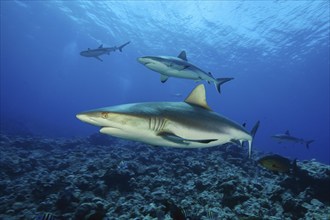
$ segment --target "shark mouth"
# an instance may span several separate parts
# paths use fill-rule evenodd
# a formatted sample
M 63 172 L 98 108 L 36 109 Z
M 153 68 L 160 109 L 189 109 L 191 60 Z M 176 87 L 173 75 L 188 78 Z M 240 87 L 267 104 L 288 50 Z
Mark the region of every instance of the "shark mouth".
M 100 130 L 105 129 L 117 129 L 122 130 L 122 129 L 117 127 L 111 126 L 102 126 L 100 129 Z

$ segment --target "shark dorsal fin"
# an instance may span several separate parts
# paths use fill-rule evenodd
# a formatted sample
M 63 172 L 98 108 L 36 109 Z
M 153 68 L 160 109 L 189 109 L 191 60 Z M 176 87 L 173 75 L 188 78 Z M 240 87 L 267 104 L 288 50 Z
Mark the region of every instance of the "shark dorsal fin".
M 187 52 L 183 51 L 178 55 L 178 59 L 179 58 L 183 60 L 187 61 L 186 54 L 186 53 Z
M 194 89 L 185 100 L 186 103 L 199 106 L 200 107 L 204 108 L 208 110 L 212 110 L 211 109 L 208 105 L 206 99 L 206 95 L 205 88 L 203 84 L 197 85 Z
M 290 133 L 288 129 L 285 133 L 285 134 L 290 136 Z
M 99 47 L 99 48 L 103 48 L 103 44 L 102 43 Z

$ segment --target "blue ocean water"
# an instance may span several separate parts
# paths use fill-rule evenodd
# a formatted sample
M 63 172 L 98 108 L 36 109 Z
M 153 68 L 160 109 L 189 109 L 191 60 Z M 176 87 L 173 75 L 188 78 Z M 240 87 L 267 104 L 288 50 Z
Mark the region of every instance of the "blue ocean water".
M 220 96 L 212 85 L 206 85 L 208 103 L 213 110 L 226 116 L 239 123 L 247 122 L 247 127 L 251 128 L 258 119 L 262 122 L 254 143 L 254 150 L 277 153 L 290 158 L 307 159 L 315 158 L 324 163 L 330 164 L 329 119 L 329 1 L 207 1 L 203 2 L 183 1 L 178 2 L 126 1 L 117 2 L 33 1 L 1 1 L 1 132 L 16 134 L 31 134 L 58 137 L 86 136 L 98 131 L 98 128 L 80 122 L 75 116 L 79 112 L 95 108 L 126 103 L 152 101 L 182 101 L 197 84 L 190 80 L 170 78 L 166 83 L 162 84 L 157 73 L 151 71 L 136 61 L 138 57 L 149 55 L 166 55 L 175 56 L 185 49 L 189 61 L 206 71 L 210 71 L 216 77 L 234 77 L 234 80 L 223 85 Z M 80 51 L 101 46 L 118 46 L 128 41 L 132 42 L 121 53 L 117 51 L 102 57 L 103 63 L 95 59 L 79 56 Z M 269 136 L 287 131 L 298 137 L 315 140 L 308 149 L 299 144 L 279 144 Z

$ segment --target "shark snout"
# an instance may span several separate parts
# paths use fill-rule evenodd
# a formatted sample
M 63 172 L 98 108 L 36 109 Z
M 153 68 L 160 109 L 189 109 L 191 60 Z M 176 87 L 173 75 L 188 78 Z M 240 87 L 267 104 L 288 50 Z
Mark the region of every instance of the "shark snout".
M 150 56 L 144 56 L 146 57 L 141 57 L 137 59 L 138 61 L 139 62 L 144 65 L 146 65 L 150 63 L 154 63 L 158 61 L 156 57 Z
M 96 126 L 103 127 L 108 127 L 110 126 L 112 127 L 116 124 L 110 119 L 109 118 L 111 114 L 110 112 L 106 112 L 102 111 L 103 112 L 97 111 L 89 111 L 87 112 L 82 112 L 77 114 L 76 117 L 83 122 Z
M 145 57 L 141 57 L 137 59 L 139 63 L 144 64 L 144 65 L 148 63 L 149 62 L 151 61 L 147 58 Z
M 77 118 L 82 121 L 85 122 L 89 123 L 91 120 L 91 118 L 85 114 L 84 113 L 80 113 L 76 115 Z
M 83 122 L 97 126 L 101 126 L 100 120 L 98 120 L 98 118 L 93 116 L 92 114 L 88 113 L 80 113 L 76 115 L 77 118 Z

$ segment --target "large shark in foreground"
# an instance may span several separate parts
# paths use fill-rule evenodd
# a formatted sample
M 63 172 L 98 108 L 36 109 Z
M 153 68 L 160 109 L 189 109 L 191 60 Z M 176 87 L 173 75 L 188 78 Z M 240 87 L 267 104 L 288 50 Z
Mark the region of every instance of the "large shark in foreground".
M 82 56 L 89 57 L 93 57 L 101 61 L 103 61 L 99 56 L 106 54 L 110 55 L 110 52 L 115 52 L 113 51 L 119 50 L 121 53 L 123 48 L 124 47 L 130 43 L 131 42 L 128 42 L 118 47 L 103 47 L 103 44 L 98 47 L 99 48 L 93 49 L 88 48 L 88 50 L 80 52 L 81 57 Z
M 290 135 L 290 133 L 288 130 L 284 133 L 286 134 L 279 134 L 271 136 L 273 138 L 277 140 L 277 141 L 281 143 L 282 142 L 291 142 L 295 143 L 304 144 L 308 150 L 309 147 L 309 143 L 310 144 L 315 141 L 314 140 L 310 140 L 308 141 L 301 138 L 298 138 Z
M 198 85 L 183 102 L 154 102 L 127 104 L 97 109 L 77 114 L 77 118 L 84 122 L 101 127 L 100 132 L 106 134 L 121 138 L 147 143 L 152 145 L 173 147 L 186 148 L 198 148 L 211 147 L 227 143 L 241 144 L 247 140 L 249 147 L 249 157 L 251 154 L 251 148 L 254 135 L 259 125 L 259 121 L 254 127 L 251 132 L 246 131 L 244 127 L 225 117 L 218 114 L 211 110 L 206 101 L 204 85 Z
M 234 78 L 214 78 L 210 72 L 206 72 L 192 64 L 187 61 L 186 52 L 182 51 L 177 57 L 165 56 L 147 56 L 138 58 L 138 61 L 150 69 L 157 72 L 161 74 L 161 82 L 166 82 L 169 77 L 175 77 L 179 78 L 192 79 L 196 81 L 205 80 L 210 83 L 211 82 L 215 83 L 216 88 L 219 93 L 221 92 L 220 86 L 224 83 L 233 79 Z

